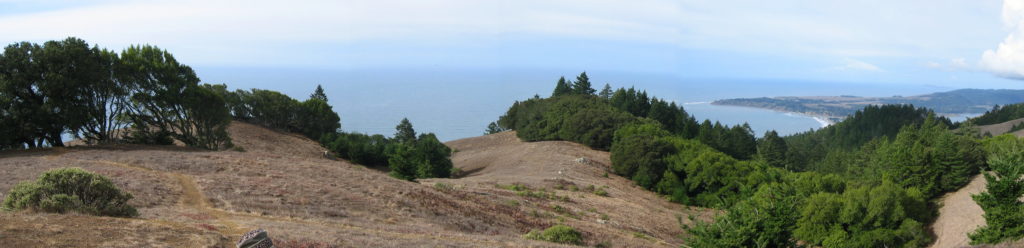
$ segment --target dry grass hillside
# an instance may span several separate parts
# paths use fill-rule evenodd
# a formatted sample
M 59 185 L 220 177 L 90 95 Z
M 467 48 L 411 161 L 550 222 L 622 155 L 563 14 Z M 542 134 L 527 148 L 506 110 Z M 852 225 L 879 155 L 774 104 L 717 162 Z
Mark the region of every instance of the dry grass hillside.
M 1022 118 L 996 124 L 978 126 L 979 133 L 984 134 L 988 133 L 995 136 L 1008 133 L 1014 125 L 1024 122 L 1024 118 Z M 1012 133 L 1019 137 L 1024 137 L 1024 130 L 1019 130 L 1017 131 Z
M 212 152 L 179 147 L 127 146 L 77 147 L 0 152 L 0 197 L 19 181 L 32 180 L 45 170 L 63 167 L 80 167 L 109 177 L 120 187 L 136 196 L 130 203 L 139 208 L 140 217 L 133 219 L 20 212 L 0 212 L 0 242 L 15 247 L 234 247 L 233 243 L 243 232 L 258 228 L 266 229 L 274 239 L 324 243 L 344 247 L 559 247 L 555 244 L 522 239 L 523 233 L 563 222 L 582 231 L 588 246 L 606 242 L 614 247 L 677 247 L 681 244 L 679 222 L 687 223 L 689 214 L 706 219 L 711 212 L 670 203 L 615 176 L 603 177 L 609 154 L 566 142 L 523 143 L 506 133 L 451 142 L 450 146 L 459 150 L 453 158 L 456 166 L 471 174 L 461 179 L 434 179 L 416 183 L 393 179 L 376 170 L 321 157 L 322 148 L 315 142 L 296 135 L 276 132 L 244 123 L 233 123 L 229 129 L 235 143 L 246 150 Z M 531 190 L 517 192 L 494 185 L 520 183 Z M 590 185 L 606 190 L 607 197 L 598 196 L 586 188 Z M 581 163 L 574 162 L 579 157 L 587 158 Z

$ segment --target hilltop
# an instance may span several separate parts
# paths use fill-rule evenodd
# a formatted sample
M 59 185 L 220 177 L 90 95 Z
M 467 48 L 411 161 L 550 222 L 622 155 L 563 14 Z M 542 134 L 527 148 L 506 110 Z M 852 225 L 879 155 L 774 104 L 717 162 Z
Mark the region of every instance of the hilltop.
M 1001 89 L 997 90 L 987 89 L 962 89 L 951 91 L 914 96 L 870 97 L 848 96 L 796 96 L 749 98 L 725 99 L 712 102 L 712 104 L 761 108 L 787 112 L 801 113 L 826 118 L 834 123 L 843 120 L 847 116 L 869 105 L 900 104 L 912 104 L 918 107 L 924 107 L 935 110 L 938 114 L 947 115 L 978 114 L 990 110 L 995 105 L 1003 105 L 1024 102 L 1024 90 L 1017 90 Z
M 121 218 L 18 212 L 0 212 L 0 241 L 18 247 L 83 246 L 120 247 L 230 247 L 243 232 L 262 227 L 280 242 L 290 241 L 331 244 L 343 247 L 480 247 L 558 247 L 557 244 L 523 239 L 522 235 L 533 229 L 542 229 L 560 222 L 573 226 L 583 234 L 586 245 L 605 243 L 615 246 L 677 247 L 681 244 L 682 224 L 690 224 L 690 215 L 707 221 L 714 211 L 675 204 L 633 185 L 629 180 L 605 173 L 609 163 L 608 153 L 564 141 L 522 143 L 510 132 L 449 142 L 457 151 L 453 157 L 454 164 L 468 175 L 459 179 L 433 179 L 410 182 L 392 178 L 379 171 L 350 163 L 323 158 L 319 144 L 299 135 L 275 131 L 249 124 L 233 122 L 227 130 L 234 142 L 245 151 L 210 151 L 174 146 L 121 145 L 23 150 L 0 152 L 0 197 L 18 182 L 32 179 L 50 168 L 79 167 L 109 177 L 117 186 L 136 196 L 129 203 L 139 209 L 140 218 Z M 588 190 L 590 185 L 607 192 L 607 196 L 599 196 Z

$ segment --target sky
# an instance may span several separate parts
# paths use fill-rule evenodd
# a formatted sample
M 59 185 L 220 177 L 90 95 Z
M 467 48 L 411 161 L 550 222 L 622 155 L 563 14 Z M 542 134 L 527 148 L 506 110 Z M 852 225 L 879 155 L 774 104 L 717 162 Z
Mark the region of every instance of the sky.
M 152 44 L 171 51 L 182 63 L 201 68 L 313 68 L 329 70 L 376 70 L 390 68 L 536 69 L 569 71 L 604 70 L 671 75 L 681 78 L 719 78 L 854 82 L 940 86 L 954 88 L 1024 88 L 1024 0 L 776 0 L 772 1 L 754 0 L 518 0 L 514 1 L 464 0 L 219 1 L 214 0 L 144 1 L 103 0 L 89 1 L 40 0 L 0 0 L 0 44 L 22 41 L 40 42 L 74 36 L 116 51 L 133 44 Z

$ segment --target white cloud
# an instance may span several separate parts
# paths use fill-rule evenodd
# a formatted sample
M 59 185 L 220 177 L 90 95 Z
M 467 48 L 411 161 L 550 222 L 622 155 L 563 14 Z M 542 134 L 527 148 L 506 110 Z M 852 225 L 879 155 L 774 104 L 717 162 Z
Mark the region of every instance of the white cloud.
M 977 1 L 940 0 L 788 1 L 740 0 L 720 1 L 688 0 L 521 0 L 517 1 L 487 0 L 190 0 L 170 1 L 99 0 L 50 10 L 0 15 L 0 44 L 24 40 L 41 41 L 73 36 L 114 49 L 137 43 L 151 43 L 169 49 L 180 57 L 189 57 L 197 64 L 246 64 L 258 61 L 293 64 L 324 53 L 308 47 L 327 46 L 351 54 L 371 54 L 352 44 L 387 44 L 395 46 L 434 44 L 477 46 L 508 41 L 509 37 L 552 41 L 567 40 L 585 46 L 587 41 L 625 41 L 637 46 L 654 44 L 706 51 L 767 54 L 782 57 L 824 58 L 828 61 L 850 57 L 862 58 L 905 57 L 926 54 L 953 57 L 965 56 L 938 54 L 952 50 L 965 50 L 976 54 L 979 46 L 964 37 L 985 37 L 975 14 L 992 3 Z M 22 4 L 35 2 L 27 0 L 0 0 Z M 83 2 L 67 0 L 41 0 L 47 2 Z M 312 63 L 344 59 L 326 58 Z
M 1024 79 L 1024 0 L 1004 0 L 1003 7 L 1002 18 L 1005 25 L 1013 31 L 1002 41 L 995 50 L 986 50 L 982 55 L 980 63 L 981 67 L 998 75 L 1004 77 L 1018 79 Z
M 843 71 L 859 71 L 876 72 L 880 72 L 884 70 L 875 65 L 859 60 L 847 58 L 843 61 L 843 65 L 831 68 L 832 70 Z

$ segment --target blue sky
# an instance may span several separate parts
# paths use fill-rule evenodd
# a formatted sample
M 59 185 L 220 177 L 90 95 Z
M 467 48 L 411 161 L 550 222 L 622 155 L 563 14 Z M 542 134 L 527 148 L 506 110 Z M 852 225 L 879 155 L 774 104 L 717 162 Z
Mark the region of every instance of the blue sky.
M 0 42 L 7 44 L 25 40 L 39 42 L 73 36 L 116 50 L 132 44 L 149 43 L 168 49 L 184 63 L 198 67 L 261 67 L 334 69 L 425 68 L 459 68 L 478 69 L 512 68 L 565 69 L 567 74 L 582 70 L 607 70 L 674 75 L 683 78 L 780 79 L 930 85 L 960 88 L 1024 88 L 1024 59 L 1024 0 L 836 0 L 641 0 L 621 1 L 599 0 L 528 0 L 506 1 L 464 0 L 242 1 L 124 1 L 0 0 Z

